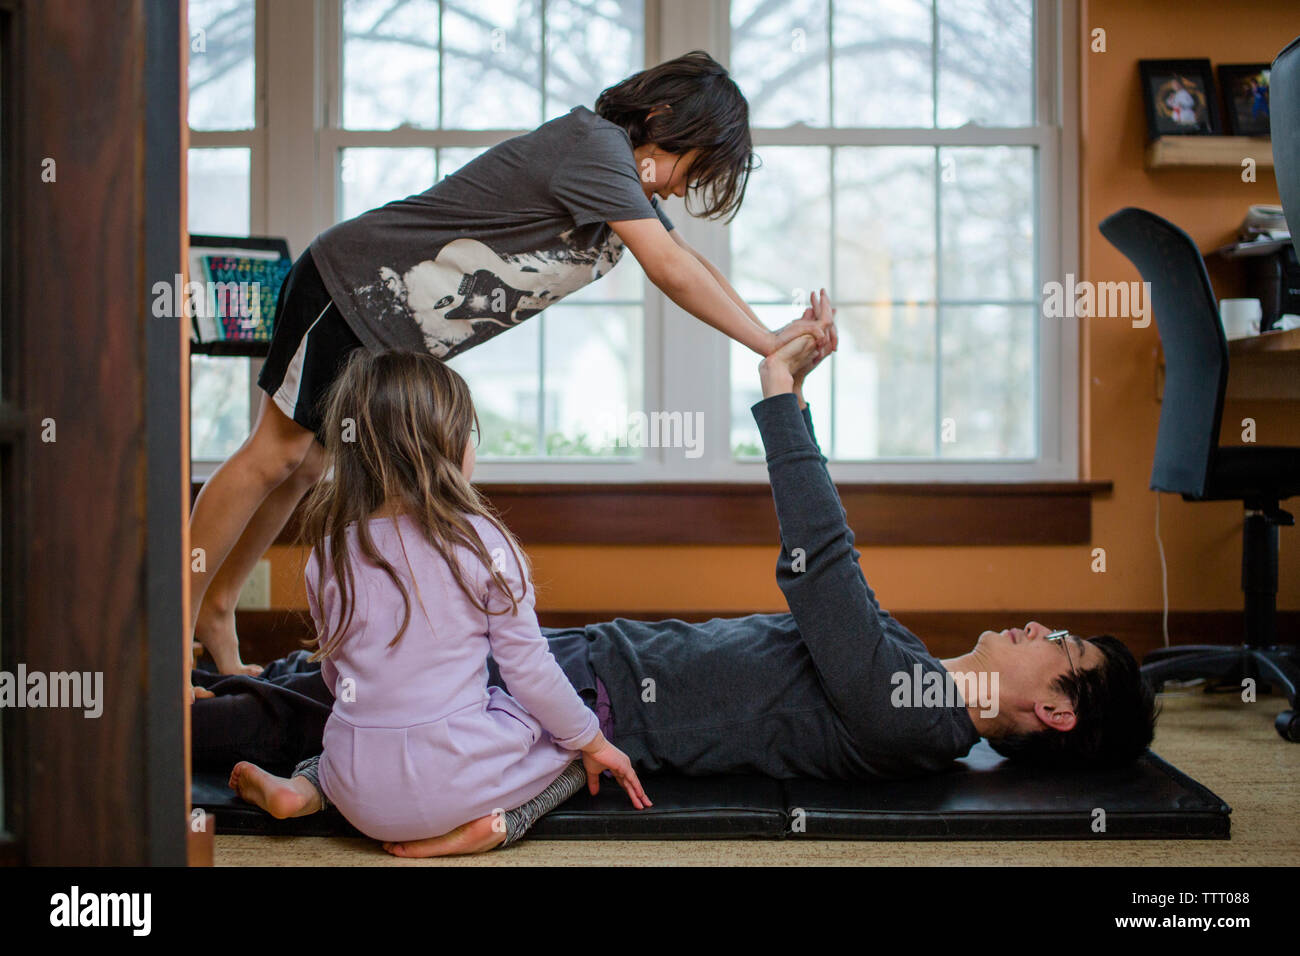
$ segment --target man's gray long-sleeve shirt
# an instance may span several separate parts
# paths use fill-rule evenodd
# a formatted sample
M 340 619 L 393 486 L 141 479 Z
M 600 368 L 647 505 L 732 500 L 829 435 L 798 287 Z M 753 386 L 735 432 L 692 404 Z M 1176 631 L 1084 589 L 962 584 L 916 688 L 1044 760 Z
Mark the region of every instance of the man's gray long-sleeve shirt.
M 948 674 L 919 638 L 879 606 L 860 569 L 853 535 L 813 433 L 811 414 L 789 393 L 767 398 L 751 407 L 764 442 L 783 543 L 776 575 L 792 613 L 720 618 L 704 622 L 615 620 L 586 627 L 592 667 L 607 689 L 613 711 L 614 741 L 643 772 L 672 771 L 693 775 L 756 772 L 780 778 L 806 776 L 830 779 L 909 776 L 941 770 L 966 753 L 980 738 L 959 696 L 953 706 L 893 706 L 898 673 L 946 681 Z M 795 570 L 796 550 L 801 548 L 803 570 Z

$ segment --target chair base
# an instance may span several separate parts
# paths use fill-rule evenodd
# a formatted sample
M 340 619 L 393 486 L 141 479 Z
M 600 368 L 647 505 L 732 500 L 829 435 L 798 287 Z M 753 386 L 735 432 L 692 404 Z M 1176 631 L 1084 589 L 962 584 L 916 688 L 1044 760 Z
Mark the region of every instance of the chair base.
M 1248 677 L 1258 684 L 1279 685 L 1287 696 L 1291 709 L 1280 712 L 1275 721 L 1275 728 L 1281 737 L 1291 742 L 1300 742 L 1300 710 L 1297 706 L 1297 688 L 1300 684 L 1300 654 L 1295 646 L 1285 645 L 1260 646 L 1245 644 L 1235 646 L 1209 645 L 1189 645 L 1158 649 L 1145 656 L 1141 671 L 1159 690 L 1167 680 L 1205 679 L 1237 684 Z

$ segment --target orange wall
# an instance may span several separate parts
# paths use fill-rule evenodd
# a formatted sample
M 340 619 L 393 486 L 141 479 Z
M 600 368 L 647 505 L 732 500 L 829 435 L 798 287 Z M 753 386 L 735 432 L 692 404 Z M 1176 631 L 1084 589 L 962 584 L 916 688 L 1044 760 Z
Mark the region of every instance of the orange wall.
M 1255 183 L 1242 183 L 1240 170 L 1144 170 L 1145 119 L 1138 83 L 1138 59 L 1207 57 L 1214 63 L 1269 62 L 1300 30 L 1300 4 L 1287 0 L 1240 4 L 1162 0 L 1087 0 L 1083 11 L 1084 38 L 1098 26 L 1106 31 L 1106 53 L 1083 52 L 1082 156 L 1082 274 L 1097 281 L 1133 281 L 1141 278 L 1128 260 L 1102 237 L 1096 226 L 1109 214 L 1128 204 L 1148 209 L 1180 225 L 1204 252 L 1230 242 L 1250 203 L 1279 203 L 1273 171 L 1261 171 Z M 1115 481 L 1115 495 L 1094 508 L 1094 538 L 1111 554 L 1111 571 L 1090 581 L 1059 581 L 1053 590 L 1078 586 L 1092 601 L 1128 609 L 1158 608 L 1161 604 L 1159 559 L 1154 538 L 1154 493 L 1146 490 L 1159 412 L 1152 385 L 1158 334 L 1155 324 L 1136 330 L 1128 323 L 1094 318 L 1085 330 L 1091 476 Z M 1161 496 L 1161 527 L 1168 567 L 1170 606 L 1187 610 L 1240 608 L 1241 503 L 1186 503 L 1178 495 Z M 1227 401 L 1219 440 L 1241 445 L 1241 419 L 1255 418 L 1258 444 L 1300 444 L 1297 402 Z M 1282 528 L 1278 603 L 1281 608 L 1300 609 L 1300 575 L 1295 528 Z M 1242 293 L 1226 275 L 1213 271 L 1219 296 Z
M 864 571 L 885 606 L 896 611 L 1022 608 L 1150 610 L 1162 607 L 1160 563 L 1154 536 L 1155 496 L 1147 487 L 1159 411 L 1154 392 L 1157 328 L 1135 329 L 1126 321 L 1095 318 L 1083 332 L 1086 476 L 1113 480 L 1115 493 L 1094 502 L 1092 544 L 1081 546 L 1029 547 L 873 547 L 858 541 Z M 1144 171 L 1145 124 L 1136 63 L 1140 58 L 1207 57 L 1214 63 L 1269 62 L 1300 30 L 1300 5 L 1294 0 L 1260 0 L 1245 5 L 1190 0 L 1089 0 L 1082 7 L 1081 277 L 1097 281 L 1139 281 L 1133 266 L 1101 236 L 1096 226 L 1106 215 L 1126 205 L 1142 206 L 1176 222 L 1206 251 L 1230 241 L 1249 204 L 1279 202 L 1272 171 L 1261 172 L 1257 184 L 1242 184 L 1237 171 Z M 640 611 L 702 609 L 743 613 L 786 609 L 774 579 L 777 542 L 768 547 L 614 547 L 532 546 L 539 609 Z M 1240 503 L 1191 504 L 1166 493 L 1160 499 L 1171 609 L 1215 610 L 1240 608 Z M 1297 403 L 1228 402 L 1222 442 L 1239 443 L 1241 417 L 1255 417 L 1260 444 L 1300 444 Z M 305 606 L 297 549 L 274 548 L 273 602 L 279 606 Z M 1280 609 L 1300 609 L 1300 571 L 1295 528 L 1282 529 Z M 1107 53 L 1088 53 L 1086 40 L 1094 26 L 1107 30 Z M 1092 547 L 1106 548 L 1107 573 L 1090 571 Z

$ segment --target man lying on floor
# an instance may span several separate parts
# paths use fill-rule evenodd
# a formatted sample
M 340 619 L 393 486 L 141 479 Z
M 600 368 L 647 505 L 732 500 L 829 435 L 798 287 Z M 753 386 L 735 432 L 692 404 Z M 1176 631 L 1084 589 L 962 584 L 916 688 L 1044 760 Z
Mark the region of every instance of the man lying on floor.
M 1043 624 L 983 632 L 970 652 L 938 661 L 919 638 L 881 607 L 861 571 L 852 532 L 814 435 L 811 413 L 801 393 L 805 375 L 821 360 L 815 353 L 800 365 L 782 357 L 787 347 L 760 365 L 764 398 L 751 408 L 763 440 L 782 541 L 776 574 L 790 611 L 700 622 L 619 620 L 572 629 L 542 629 L 557 660 L 584 700 L 600 715 L 605 736 L 628 755 L 639 773 L 669 772 L 696 775 L 754 772 L 780 778 L 901 777 L 943 770 L 984 737 L 1003 756 L 1047 766 L 1107 766 L 1133 761 L 1154 739 L 1154 694 L 1131 653 L 1112 635 L 1049 641 Z M 194 672 L 193 681 L 218 695 L 192 705 L 193 753 L 196 770 L 227 770 L 240 759 L 283 769 L 318 753 L 333 698 L 304 652 L 297 652 L 255 678 Z M 489 662 L 489 682 L 505 687 L 493 662 Z

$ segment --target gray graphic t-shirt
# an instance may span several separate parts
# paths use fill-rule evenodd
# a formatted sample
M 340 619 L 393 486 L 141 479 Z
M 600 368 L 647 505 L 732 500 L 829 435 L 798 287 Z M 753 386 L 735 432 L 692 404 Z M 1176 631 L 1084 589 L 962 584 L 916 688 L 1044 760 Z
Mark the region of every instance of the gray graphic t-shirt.
M 627 132 L 581 105 L 529 133 L 503 141 L 424 192 L 391 202 L 327 229 L 311 243 L 311 253 L 330 294 L 351 329 L 369 349 L 426 350 L 444 360 L 484 342 L 607 273 L 621 258 L 625 246 L 606 222 L 658 217 L 669 231 L 674 227 L 656 200 L 645 197 Z

